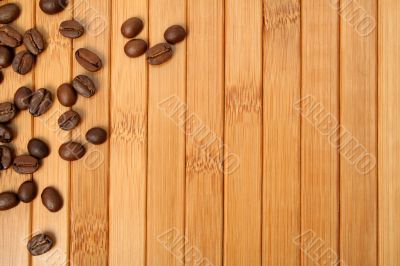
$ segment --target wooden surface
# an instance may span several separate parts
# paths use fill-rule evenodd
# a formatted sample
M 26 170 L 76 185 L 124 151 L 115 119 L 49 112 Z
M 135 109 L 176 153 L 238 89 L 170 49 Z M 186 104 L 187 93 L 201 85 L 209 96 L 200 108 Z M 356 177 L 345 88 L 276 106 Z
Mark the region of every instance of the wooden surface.
M 10 211 L 0 212 L 0 266 L 41 265 L 225 265 L 299 266 L 304 265 L 374 265 L 385 266 L 400 265 L 400 167 L 400 114 L 399 72 L 400 68 L 400 4 L 395 0 L 323 1 L 317 0 L 169 0 L 73 0 L 62 13 L 52 16 L 44 14 L 38 7 L 39 0 L 4 0 L 19 3 L 23 13 L 13 25 L 22 32 L 36 25 L 46 38 L 47 48 L 39 57 L 34 71 L 24 76 L 16 75 L 11 68 L 2 70 L 6 78 L 0 86 L 0 101 L 11 101 L 16 90 L 24 85 L 37 89 L 44 87 L 55 93 L 58 86 L 79 74 L 90 74 L 100 90 L 90 99 L 81 97 L 73 108 L 83 116 L 83 122 L 71 134 L 59 130 L 56 119 L 67 109 L 56 101 L 48 113 L 39 118 L 33 118 L 25 111 L 20 113 L 10 126 L 18 132 L 12 144 L 18 154 L 27 153 L 26 145 L 33 136 L 45 140 L 51 146 L 51 154 L 33 176 L 20 175 L 11 170 L 0 172 L 0 191 L 16 191 L 23 181 L 34 178 L 41 192 L 45 186 L 55 186 L 63 196 L 64 205 L 61 211 L 52 214 L 43 207 L 39 196 L 30 204 L 22 203 Z M 138 37 L 148 41 L 151 46 L 162 41 L 165 29 L 174 23 L 186 26 L 188 33 L 186 40 L 174 46 L 174 58 L 160 66 L 149 66 L 143 57 L 132 59 L 125 56 L 123 47 L 127 40 L 120 33 L 120 25 L 131 16 L 143 18 L 144 28 Z M 30 257 L 25 247 L 30 235 L 45 231 L 57 238 L 55 246 L 44 256 Z M 98 73 L 88 73 L 75 60 L 74 51 L 85 46 L 100 55 L 105 66 Z M 71 139 L 85 143 L 88 153 L 82 160 L 70 163 L 61 160 L 57 152 L 60 144 Z M 70 18 L 78 19 L 86 28 L 85 36 L 72 41 L 58 34 L 59 23 Z M 109 142 L 98 146 L 87 144 L 83 135 L 93 126 L 105 127 L 110 134 Z M 370 31 L 360 25 L 359 15 L 374 23 Z M 371 161 L 357 160 L 364 155 Z M 372 167 L 365 169 L 368 161 Z

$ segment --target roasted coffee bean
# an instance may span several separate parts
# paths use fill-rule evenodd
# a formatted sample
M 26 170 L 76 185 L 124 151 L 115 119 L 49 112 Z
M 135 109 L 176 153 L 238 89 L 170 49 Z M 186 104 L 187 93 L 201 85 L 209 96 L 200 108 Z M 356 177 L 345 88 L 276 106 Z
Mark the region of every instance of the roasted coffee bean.
M 91 143 L 97 145 L 104 143 L 107 139 L 107 133 L 104 129 L 96 127 L 91 129 L 86 133 L 86 140 Z
M 2 192 L 4 193 L 0 193 L 0 211 L 3 211 L 8 210 L 15 207 L 19 204 L 19 200 L 17 194 L 12 192 Z
M 125 44 L 124 51 L 127 56 L 132 58 L 140 56 L 145 53 L 148 47 L 146 42 L 144 40 L 138 39 L 134 39 L 129 41 Z
M 121 28 L 121 32 L 124 37 L 129 38 L 133 38 L 139 34 L 142 30 L 143 28 L 143 24 L 142 20 L 136 17 L 133 17 L 128 19 L 122 24 Z
M 42 202 L 45 207 L 50 211 L 52 212 L 56 212 L 60 210 L 62 208 L 63 204 L 63 200 L 61 196 L 57 190 L 55 188 L 51 187 L 48 187 L 44 189 L 41 195 Z
M 81 144 L 76 142 L 70 141 L 61 145 L 59 149 L 59 154 L 61 158 L 67 161 L 73 161 L 77 160 L 81 158 L 85 155 L 86 151 L 85 147 Z
M 39 139 L 33 138 L 28 143 L 27 148 L 29 152 L 30 155 L 38 159 L 42 159 L 46 157 L 50 154 L 50 151 L 48 146 L 46 143 Z
M 12 61 L 12 66 L 15 72 L 20 73 L 18 74 L 24 75 L 31 71 L 35 62 L 35 56 L 31 53 L 28 51 L 25 50 L 20 52 L 14 57 L 13 63 Z
M 47 112 L 50 108 L 53 102 L 52 95 L 49 91 L 43 88 L 41 88 L 33 93 L 30 103 L 29 111 L 34 117 L 39 116 Z
M 79 124 L 81 120 L 80 115 L 76 112 L 72 110 L 69 110 L 64 113 L 59 117 L 58 122 L 59 127 L 64 130 L 69 131 L 73 129 Z
M 85 75 L 79 75 L 73 79 L 72 84 L 73 88 L 75 89 L 77 93 L 83 96 L 88 98 L 94 95 L 95 94 L 97 89 L 96 88 L 93 81 L 87 76 Z
M 60 24 L 59 31 L 63 36 L 69 38 L 73 39 L 78 38 L 83 35 L 84 31 L 84 28 L 78 21 L 74 20 L 66 20 L 68 21 L 64 21 Z
M 14 104 L 9 102 L 3 102 L 5 103 L 0 103 L 0 123 L 6 123 L 10 121 L 16 116 L 17 112 L 17 110 Z
M 11 149 L 8 146 L 2 145 L 0 147 L 0 170 L 4 170 L 9 168 L 11 165 L 13 161 L 13 153 Z
M 8 143 L 12 141 L 13 137 L 13 133 L 12 133 L 11 129 L 10 129 L 4 125 L 0 124 L 0 142 L 4 143 Z
M 76 103 L 77 99 L 77 94 L 75 90 L 72 86 L 72 85 L 68 83 L 63 83 L 65 84 L 60 85 L 57 90 L 57 97 L 59 101 L 63 106 L 70 107 L 72 106 Z
M 58 13 L 64 10 L 68 4 L 68 0 L 40 0 L 39 5 L 40 9 L 45 13 L 51 15 Z
M 27 248 L 29 252 L 32 256 L 38 256 L 43 254 L 47 252 L 52 248 L 53 244 L 53 240 L 48 235 L 44 234 L 39 234 L 35 236 L 27 243 Z
M 15 92 L 14 97 L 14 103 L 19 110 L 25 110 L 29 108 L 30 102 L 33 92 L 30 88 L 25 87 L 21 87 Z
M 16 4 L 10 3 L 8 4 L 2 5 L 0 8 L 0 24 L 7 24 L 12 22 L 19 17 L 20 13 L 20 9 Z
M 23 37 L 23 41 L 26 47 L 32 54 L 37 55 L 41 53 L 44 50 L 45 46 L 44 40 L 41 34 L 37 29 L 33 28 L 25 32 L 24 36 Z
M 36 196 L 37 194 L 37 188 L 36 184 L 32 181 L 26 181 L 22 184 L 21 184 L 18 190 L 18 197 L 22 202 L 27 203 L 31 202 Z
M 12 62 L 15 54 L 14 55 L 14 50 L 8 47 L 4 46 L 0 46 L 0 68 L 5 68 L 11 65 Z
M 171 45 L 167 43 L 159 43 L 151 48 L 147 51 L 146 56 L 148 63 L 152 65 L 158 65 L 163 63 L 172 58 L 173 52 Z
M 75 57 L 77 61 L 82 67 L 91 72 L 95 72 L 101 69 L 102 67 L 102 62 L 100 58 L 93 52 L 85 48 L 79 48 L 75 53 Z
M 0 44 L 3 45 L 14 48 L 20 46 L 22 43 L 23 38 L 21 34 L 9 25 L 4 25 L 0 27 Z
M 186 36 L 186 32 L 184 28 L 182 26 L 176 25 L 174 25 L 170 27 L 165 31 L 164 36 L 165 39 L 168 43 L 175 44 L 184 40 Z
M 13 168 L 17 173 L 24 174 L 31 174 L 35 172 L 39 167 L 39 161 L 35 157 L 27 155 L 20 155 L 15 158 L 13 164 Z
M 4 78 L 3 74 L 0 70 L 0 84 L 3 82 Z

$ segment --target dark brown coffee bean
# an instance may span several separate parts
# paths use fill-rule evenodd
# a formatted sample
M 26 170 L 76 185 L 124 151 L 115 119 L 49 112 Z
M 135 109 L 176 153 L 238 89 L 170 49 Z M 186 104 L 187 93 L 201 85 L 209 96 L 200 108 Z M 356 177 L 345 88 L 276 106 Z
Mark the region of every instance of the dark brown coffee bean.
M 41 88 L 33 93 L 30 103 L 29 111 L 34 117 L 39 116 L 45 113 L 49 110 L 52 105 L 53 102 L 52 95 L 49 91 L 43 88 Z
M 52 212 L 56 212 L 60 210 L 62 208 L 63 204 L 63 200 L 61 196 L 57 190 L 55 188 L 51 187 L 48 187 L 44 189 L 41 195 L 42 202 L 45 207 L 50 211 Z
M 15 158 L 13 164 L 13 168 L 17 173 L 24 174 L 31 174 L 35 172 L 39 167 L 39 161 L 35 157 L 27 155 L 20 155 Z
M 52 15 L 60 12 L 64 10 L 68 4 L 68 0 L 40 0 L 39 2 L 39 6 L 42 11 L 47 14 Z
M 12 133 L 11 129 L 10 129 L 4 125 L 0 124 L 0 142 L 4 143 L 8 143 L 12 141 L 13 137 L 13 133 Z
M 8 210 L 15 207 L 19 204 L 19 200 L 17 194 L 12 192 L 2 192 L 4 193 L 0 193 L 0 211 L 3 211 Z
M 35 56 L 31 53 L 28 51 L 25 50 L 20 52 L 14 57 L 13 63 L 12 61 L 12 66 L 15 72 L 20 73 L 18 74 L 24 75 L 31 71 L 35 62 Z
M 14 55 L 14 50 L 8 47 L 4 46 L 0 46 L 0 68 L 5 68 L 11 65 L 12 62 L 15 54 Z
M 0 44 L 3 45 L 14 48 L 20 46 L 22 43 L 23 38 L 21 34 L 9 25 L 4 25 L 0 27 Z
M 29 108 L 30 102 L 33 92 L 30 88 L 24 87 L 20 87 L 16 92 L 14 95 L 14 103 L 19 110 L 25 110 Z
M 18 197 L 22 202 L 27 203 L 31 202 L 36 196 L 37 194 L 37 188 L 36 184 L 32 181 L 27 181 L 20 185 L 20 186 L 18 190 Z
M 59 154 L 61 158 L 67 161 L 73 161 L 77 160 L 81 158 L 85 155 L 86 151 L 85 147 L 81 144 L 76 142 L 70 141 L 61 145 L 59 149 Z
M 144 40 L 138 39 L 134 39 L 129 41 L 125 44 L 124 51 L 127 56 L 132 58 L 140 56 L 145 53 L 148 47 L 146 42 Z
M 91 143 L 97 145 L 104 143 L 107 139 L 107 133 L 104 129 L 96 127 L 91 129 L 86 133 L 86 140 Z
M 159 43 L 151 48 L 147 51 L 146 56 L 148 63 L 152 65 L 158 65 L 163 63 L 172 58 L 173 52 L 171 45 L 167 43 Z
M 174 25 L 170 27 L 165 31 L 164 36 L 165 39 L 168 43 L 175 44 L 184 40 L 186 36 L 186 32 L 184 28 L 182 26 L 176 25 Z
M 16 4 L 10 3 L 8 4 L 2 5 L 0 8 L 0 24 L 7 24 L 12 22 L 19 17 L 20 13 L 20 9 Z
M 0 103 L 0 123 L 6 123 L 10 121 L 16 116 L 17 112 L 17 110 L 14 104 L 9 102 L 3 102 L 5 103 Z
M 70 107 L 72 106 L 76 103 L 77 99 L 77 94 L 75 90 L 72 86 L 72 85 L 68 83 L 63 83 L 65 84 L 60 85 L 57 90 L 57 97 L 59 101 L 63 106 Z
M 68 21 L 64 21 L 60 24 L 59 31 L 63 36 L 69 38 L 73 39 L 78 38 L 83 35 L 84 31 L 84 28 L 78 21 L 74 20 L 66 20 Z
M 93 52 L 85 48 L 79 48 L 75 53 L 75 57 L 79 64 L 88 71 L 95 72 L 101 69 L 102 67 L 102 62 L 100 58 Z
M 79 75 L 73 79 L 72 84 L 73 88 L 77 91 L 76 92 L 84 97 L 88 98 L 94 95 L 95 94 L 97 89 L 96 88 L 93 81 L 87 76 L 85 75 Z
M 72 110 L 69 110 L 64 113 L 59 117 L 58 122 L 59 127 L 64 130 L 69 131 L 73 129 L 79 124 L 81 120 L 80 115 L 76 112 Z
M 0 84 L 3 82 L 4 78 L 2 71 L 0 71 Z
M 11 165 L 13 161 L 13 153 L 11 149 L 8 146 L 2 145 L 0 147 L 0 170 L 4 170 L 9 168 Z
M 29 141 L 27 147 L 30 155 L 38 159 L 42 159 L 46 157 L 50 154 L 50 151 L 48 146 L 46 143 L 39 139 L 34 138 Z
M 53 241 L 48 235 L 44 234 L 39 234 L 35 236 L 28 242 L 27 247 L 27 248 L 29 252 L 32 256 L 38 256 L 43 254 L 47 252 L 51 249 L 53 245 Z
M 23 37 L 23 41 L 26 47 L 32 54 L 37 55 L 41 53 L 44 50 L 45 46 L 44 40 L 41 34 L 37 29 L 33 28 L 27 31 L 26 31 Z
M 139 34 L 142 30 L 143 28 L 143 24 L 142 20 L 136 17 L 133 17 L 128 19 L 122 24 L 121 28 L 121 32 L 124 37 L 129 38 L 133 38 Z

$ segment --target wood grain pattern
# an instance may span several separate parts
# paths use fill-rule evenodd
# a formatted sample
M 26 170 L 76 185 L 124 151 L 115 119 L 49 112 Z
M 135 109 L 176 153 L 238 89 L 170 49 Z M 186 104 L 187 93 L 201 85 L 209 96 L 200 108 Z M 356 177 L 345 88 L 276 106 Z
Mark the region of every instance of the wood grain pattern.
M 262 1 L 256 1 L 226 0 L 225 5 L 225 99 L 225 155 L 224 160 L 225 166 L 224 189 L 224 265 L 261 265 L 261 215 L 262 209 L 261 205 L 262 179 Z M 237 169 L 231 168 L 233 157 L 228 157 L 231 153 L 237 155 L 240 164 Z
M 400 141 L 399 137 L 400 129 L 400 94 L 399 87 L 400 79 L 399 75 L 400 67 L 400 50 L 398 45 L 400 41 L 400 2 L 395 0 L 379 1 L 378 34 L 379 32 L 379 93 L 378 112 L 379 116 L 378 120 L 379 150 L 378 159 L 379 179 L 379 231 L 378 245 L 379 249 L 379 265 L 396 265 L 400 263 L 400 230 L 398 225 L 400 221 L 400 205 L 399 207 L 400 183 L 399 177 L 400 171 L 400 167 L 398 163 L 400 158 Z
M 263 75 L 264 79 L 263 86 L 264 111 L 263 122 L 264 129 L 263 134 L 264 145 L 263 150 L 264 157 L 263 163 L 263 265 L 300 265 L 300 251 L 291 240 L 301 234 L 300 233 L 300 115 L 293 107 L 300 97 L 301 73 L 300 0 L 277 0 L 275 1 L 264 1 L 264 60 Z
M 147 0 L 136 1 L 124 0 L 112 1 L 112 37 L 111 72 L 111 98 L 110 107 L 111 111 L 110 168 L 110 214 L 109 218 L 110 228 L 110 246 L 109 265 L 145 265 L 146 223 L 146 205 L 147 121 L 147 64 L 144 55 L 138 58 L 129 58 L 125 55 L 123 47 L 127 41 L 120 32 L 120 27 L 125 20 L 134 16 L 140 17 L 144 22 L 145 28 L 137 38 L 142 38 L 147 41 L 148 25 L 147 10 Z

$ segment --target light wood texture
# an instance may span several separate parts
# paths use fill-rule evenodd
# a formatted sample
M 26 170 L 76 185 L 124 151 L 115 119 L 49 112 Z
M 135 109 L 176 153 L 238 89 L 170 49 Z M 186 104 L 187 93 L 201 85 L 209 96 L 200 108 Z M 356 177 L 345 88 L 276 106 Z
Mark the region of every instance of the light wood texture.
M 400 141 L 399 137 L 400 131 L 400 93 L 399 89 L 400 79 L 400 51 L 399 47 L 400 39 L 400 2 L 395 0 L 379 1 L 378 34 L 379 32 L 379 80 L 378 124 L 379 146 L 378 164 L 379 174 L 379 228 L 378 232 L 379 236 L 379 241 L 378 245 L 379 249 L 379 265 L 398 265 L 400 262 L 400 230 L 399 226 L 400 218 L 400 208 L 399 204 L 400 186 L 400 179 L 399 181 L 400 169 L 399 163 L 400 155 Z
M 110 214 L 110 246 L 109 265 L 145 265 L 146 218 L 147 138 L 147 99 L 148 95 L 147 78 L 147 64 L 144 56 L 137 58 L 128 58 L 125 54 L 123 48 L 127 40 L 120 32 L 120 27 L 125 20 L 134 16 L 140 17 L 146 26 L 138 37 L 147 41 L 148 25 L 147 10 L 147 0 L 134 1 L 126 0 L 113 1 L 112 12 L 112 26 L 111 83 L 110 107 L 111 111 L 110 168 Z
M 225 106 L 225 156 L 224 160 L 225 166 L 224 189 L 224 265 L 261 265 L 261 218 L 262 208 L 261 203 L 262 195 L 262 1 L 226 0 L 225 5 Z M 234 157 L 227 157 L 231 153 L 236 154 L 239 159 L 239 166 L 236 170 L 230 166 Z
M 166 265 L 180 265 L 184 259 L 185 246 L 180 250 L 170 253 L 158 240 L 159 236 L 175 228 L 180 235 L 184 235 L 185 201 L 185 139 L 184 126 L 179 126 L 160 109 L 159 105 L 171 96 L 175 96 L 181 102 L 186 103 L 186 40 L 175 46 L 174 56 L 171 60 L 160 66 L 149 66 L 149 94 L 148 123 L 148 149 L 147 216 L 147 265 L 151 266 Z M 149 0 L 149 42 L 151 46 L 163 41 L 163 33 L 170 25 L 179 24 L 186 25 L 186 0 L 178 0 L 165 1 L 159 0 Z M 177 121 L 182 122 L 186 116 L 184 109 Z
M 26 251 L 25 246 L 31 235 L 31 204 L 20 203 L 17 207 L 6 212 L 0 212 L 0 260 L 2 265 L 29 265 L 30 261 L 29 255 Z M 26 146 L 32 135 L 32 119 L 29 112 L 22 112 L 9 124 L 15 134 L 15 139 L 10 146 L 14 149 L 16 154 L 23 154 L 27 152 Z M 33 72 L 23 76 L 15 73 L 11 67 L 8 68 L 2 71 L 4 75 L 4 80 L 1 85 L 0 102 L 13 101 L 15 91 L 22 86 L 34 87 Z M 34 10 L 34 3 L 30 0 L 21 0 L 17 1 L 4 1 L 4 3 L 17 3 L 25 15 L 10 25 L 22 32 L 34 26 L 35 11 L 30 13 L 25 10 Z M 21 175 L 16 173 L 12 168 L 0 173 L 0 192 L 9 191 L 17 192 L 20 185 L 25 181 L 30 179 L 31 175 Z
M 263 165 L 263 265 L 300 265 L 300 250 L 291 240 L 300 234 L 300 115 L 293 107 L 300 97 L 301 73 L 300 0 L 283 0 L 269 1 L 264 0 L 264 52 L 263 57 L 264 61 L 263 74 L 264 79 L 263 86 L 264 111 L 263 122 L 264 127 L 263 136 L 264 141 L 263 152 L 264 156 Z
M 81 2 L 76 1 L 73 10 L 75 19 L 85 25 L 86 31 L 85 35 L 73 41 L 73 52 L 80 48 L 88 48 L 100 56 L 104 67 L 96 73 L 89 73 L 80 66 L 74 58 L 73 63 L 73 76 L 81 74 L 87 74 L 93 79 L 98 89 L 95 95 L 90 98 L 79 97 L 74 109 L 80 112 L 82 121 L 77 129 L 73 131 L 72 139 L 85 143 L 87 150 L 85 157 L 80 160 L 71 163 L 71 222 L 70 259 L 72 265 L 108 265 L 108 236 L 109 168 L 109 141 L 96 147 L 85 140 L 85 133 L 91 128 L 96 126 L 108 129 L 109 125 L 110 58 L 110 35 L 111 1 L 88 0 Z
M 311 250 L 315 253 L 302 252 L 302 265 L 314 265 L 316 258 L 321 258 L 324 252 L 330 248 L 338 255 L 339 247 L 338 239 L 339 233 L 339 183 L 339 160 L 336 140 L 330 142 L 328 137 L 324 135 L 317 126 L 318 122 L 318 108 L 312 115 L 311 123 L 307 118 L 302 117 L 301 146 L 301 227 L 302 233 L 312 230 L 316 238 L 320 238 L 327 248 Z M 334 117 L 339 118 L 339 14 L 324 1 L 313 0 L 311 1 L 302 1 L 301 15 L 302 19 L 302 98 L 312 95 L 314 103 L 322 105 L 326 113 L 331 113 Z M 307 238 L 302 238 L 302 246 L 306 245 Z M 303 110 L 310 110 L 307 106 L 303 105 Z
M 377 44 L 377 30 L 366 36 L 362 36 L 355 29 L 355 24 L 341 18 L 340 53 L 340 78 L 341 82 L 340 95 L 340 122 L 343 127 L 340 142 L 340 151 L 341 155 L 340 164 L 340 246 L 341 260 L 347 265 L 377 265 L 377 167 L 370 168 L 364 153 L 369 153 L 373 158 L 376 167 L 377 145 L 377 56 L 376 52 Z M 351 3 L 345 10 L 353 10 L 361 6 L 365 12 L 375 18 L 377 14 L 377 1 L 364 0 Z M 350 131 L 352 138 L 345 133 Z M 365 163 L 367 168 L 360 167 Z
M 223 156 L 224 86 L 224 30 L 223 26 L 224 14 L 224 0 L 206 0 L 202 1 L 188 0 L 188 25 L 191 25 L 189 31 L 190 37 L 187 42 L 187 103 L 188 109 L 186 147 L 186 235 L 188 242 L 188 247 L 197 247 L 202 255 L 198 255 L 194 252 L 187 255 L 185 259 L 185 265 L 198 265 L 199 256 L 205 258 L 214 265 L 222 265 L 223 231 L 223 175 L 222 160 Z

